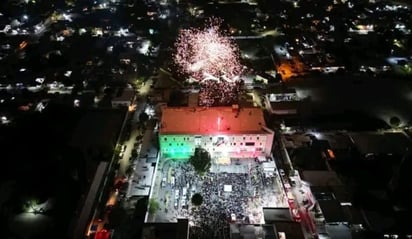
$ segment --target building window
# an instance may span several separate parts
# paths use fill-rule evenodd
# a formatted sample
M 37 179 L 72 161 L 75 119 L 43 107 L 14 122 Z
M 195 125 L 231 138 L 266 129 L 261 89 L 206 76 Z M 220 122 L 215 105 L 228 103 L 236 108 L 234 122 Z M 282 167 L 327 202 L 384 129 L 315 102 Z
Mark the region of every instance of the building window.
M 241 141 L 240 145 L 242 146 L 243 144 Z
M 164 137 L 164 141 L 167 141 L 167 137 Z
M 212 137 L 210 137 L 210 141 L 212 141 Z
M 169 142 L 169 146 L 172 146 L 171 142 L 170 144 Z
M 181 143 L 181 146 L 183 146 L 183 143 Z
M 257 140 L 259 140 L 259 137 L 257 137 Z
M 255 142 L 246 142 L 245 145 L 248 146 L 254 146 L 255 144 Z
M 245 140 L 245 137 L 243 137 L 243 140 Z
M 235 147 L 236 145 L 236 143 L 232 143 L 234 144 Z

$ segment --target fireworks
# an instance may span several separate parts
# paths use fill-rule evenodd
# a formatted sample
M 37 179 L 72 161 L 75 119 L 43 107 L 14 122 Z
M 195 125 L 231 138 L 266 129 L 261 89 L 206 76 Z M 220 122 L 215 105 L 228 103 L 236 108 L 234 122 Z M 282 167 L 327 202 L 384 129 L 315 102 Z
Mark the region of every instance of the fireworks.
M 176 53 L 174 57 L 175 62 L 179 68 L 180 72 L 190 76 L 191 79 L 199 82 L 201 87 L 200 100 L 200 105 L 214 105 L 229 104 L 237 98 L 239 87 L 237 87 L 242 69 L 238 55 L 238 49 L 232 41 L 227 37 L 223 36 L 220 30 L 220 26 L 221 20 L 212 18 L 203 29 L 190 28 L 181 31 L 175 44 L 176 49 Z
M 204 81 L 200 83 L 201 88 L 199 92 L 199 105 L 204 106 L 211 106 L 230 105 L 238 102 L 240 93 L 242 92 L 242 85 L 240 81 L 231 82 L 223 81 Z

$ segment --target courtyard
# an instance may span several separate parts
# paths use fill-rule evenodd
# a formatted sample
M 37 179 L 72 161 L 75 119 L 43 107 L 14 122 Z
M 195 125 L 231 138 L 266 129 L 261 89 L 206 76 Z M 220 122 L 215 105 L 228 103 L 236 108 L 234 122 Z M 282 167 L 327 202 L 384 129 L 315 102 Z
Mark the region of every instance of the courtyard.
M 151 203 L 156 204 L 156 210 L 150 210 L 146 222 L 176 222 L 180 218 L 187 218 L 194 231 L 201 237 L 202 233 L 206 238 L 209 233 L 222 233 L 229 223 L 246 223 L 257 224 L 264 223 L 262 207 L 288 207 L 287 201 L 279 175 L 274 161 L 261 162 L 255 159 L 232 159 L 226 164 L 219 164 L 213 160 L 210 171 L 201 176 L 196 173 L 192 165 L 186 161 L 177 161 L 160 158 L 158 165 L 152 192 L 150 198 Z M 199 206 L 192 205 L 191 198 L 196 192 L 203 196 L 203 203 Z

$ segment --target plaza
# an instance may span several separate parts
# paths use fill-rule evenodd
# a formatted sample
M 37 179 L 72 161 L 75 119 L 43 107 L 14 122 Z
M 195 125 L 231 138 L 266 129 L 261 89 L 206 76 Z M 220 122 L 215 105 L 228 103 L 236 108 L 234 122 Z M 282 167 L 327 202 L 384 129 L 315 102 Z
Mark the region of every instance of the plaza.
M 261 162 L 253 158 L 231 159 L 230 164 L 218 164 L 213 159 L 210 171 L 201 176 L 196 173 L 192 165 L 188 162 L 159 158 L 160 162 L 156 174 L 151 199 L 159 203 L 159 208 L 154 212 L 149 212 L 146 222 L 156 222 L 160 223 L 175 222 L 180 218 L 187 218 L 195 233 L 206 236 L 211 233 L 222 233 L 229 223 L 263 224 L 264 220 L 262 211 L 263 207 L 276 208 L 288 208 L 287 199 L 282 187 L 279 175 L 274 162 L 269 158 L 268 162 Z M 191 198 L 194 193 L 201 193 L 204 202 L 199 206 L 192 205 Z

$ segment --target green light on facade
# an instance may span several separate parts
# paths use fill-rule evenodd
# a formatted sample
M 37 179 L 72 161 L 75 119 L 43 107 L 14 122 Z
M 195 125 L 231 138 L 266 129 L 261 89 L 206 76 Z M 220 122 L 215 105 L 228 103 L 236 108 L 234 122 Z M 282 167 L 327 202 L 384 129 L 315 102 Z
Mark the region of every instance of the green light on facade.
M 180 146 L 174 145 L 170 146 L 167 144 L 162 144 L 161 147 L 163 152 L 163 156 L 167 158 L 174 159 L 182 160 L 183 159 L 189 159 L 192 155 L 193 153 L 191 147 L 187 145 L 178 145 Z

